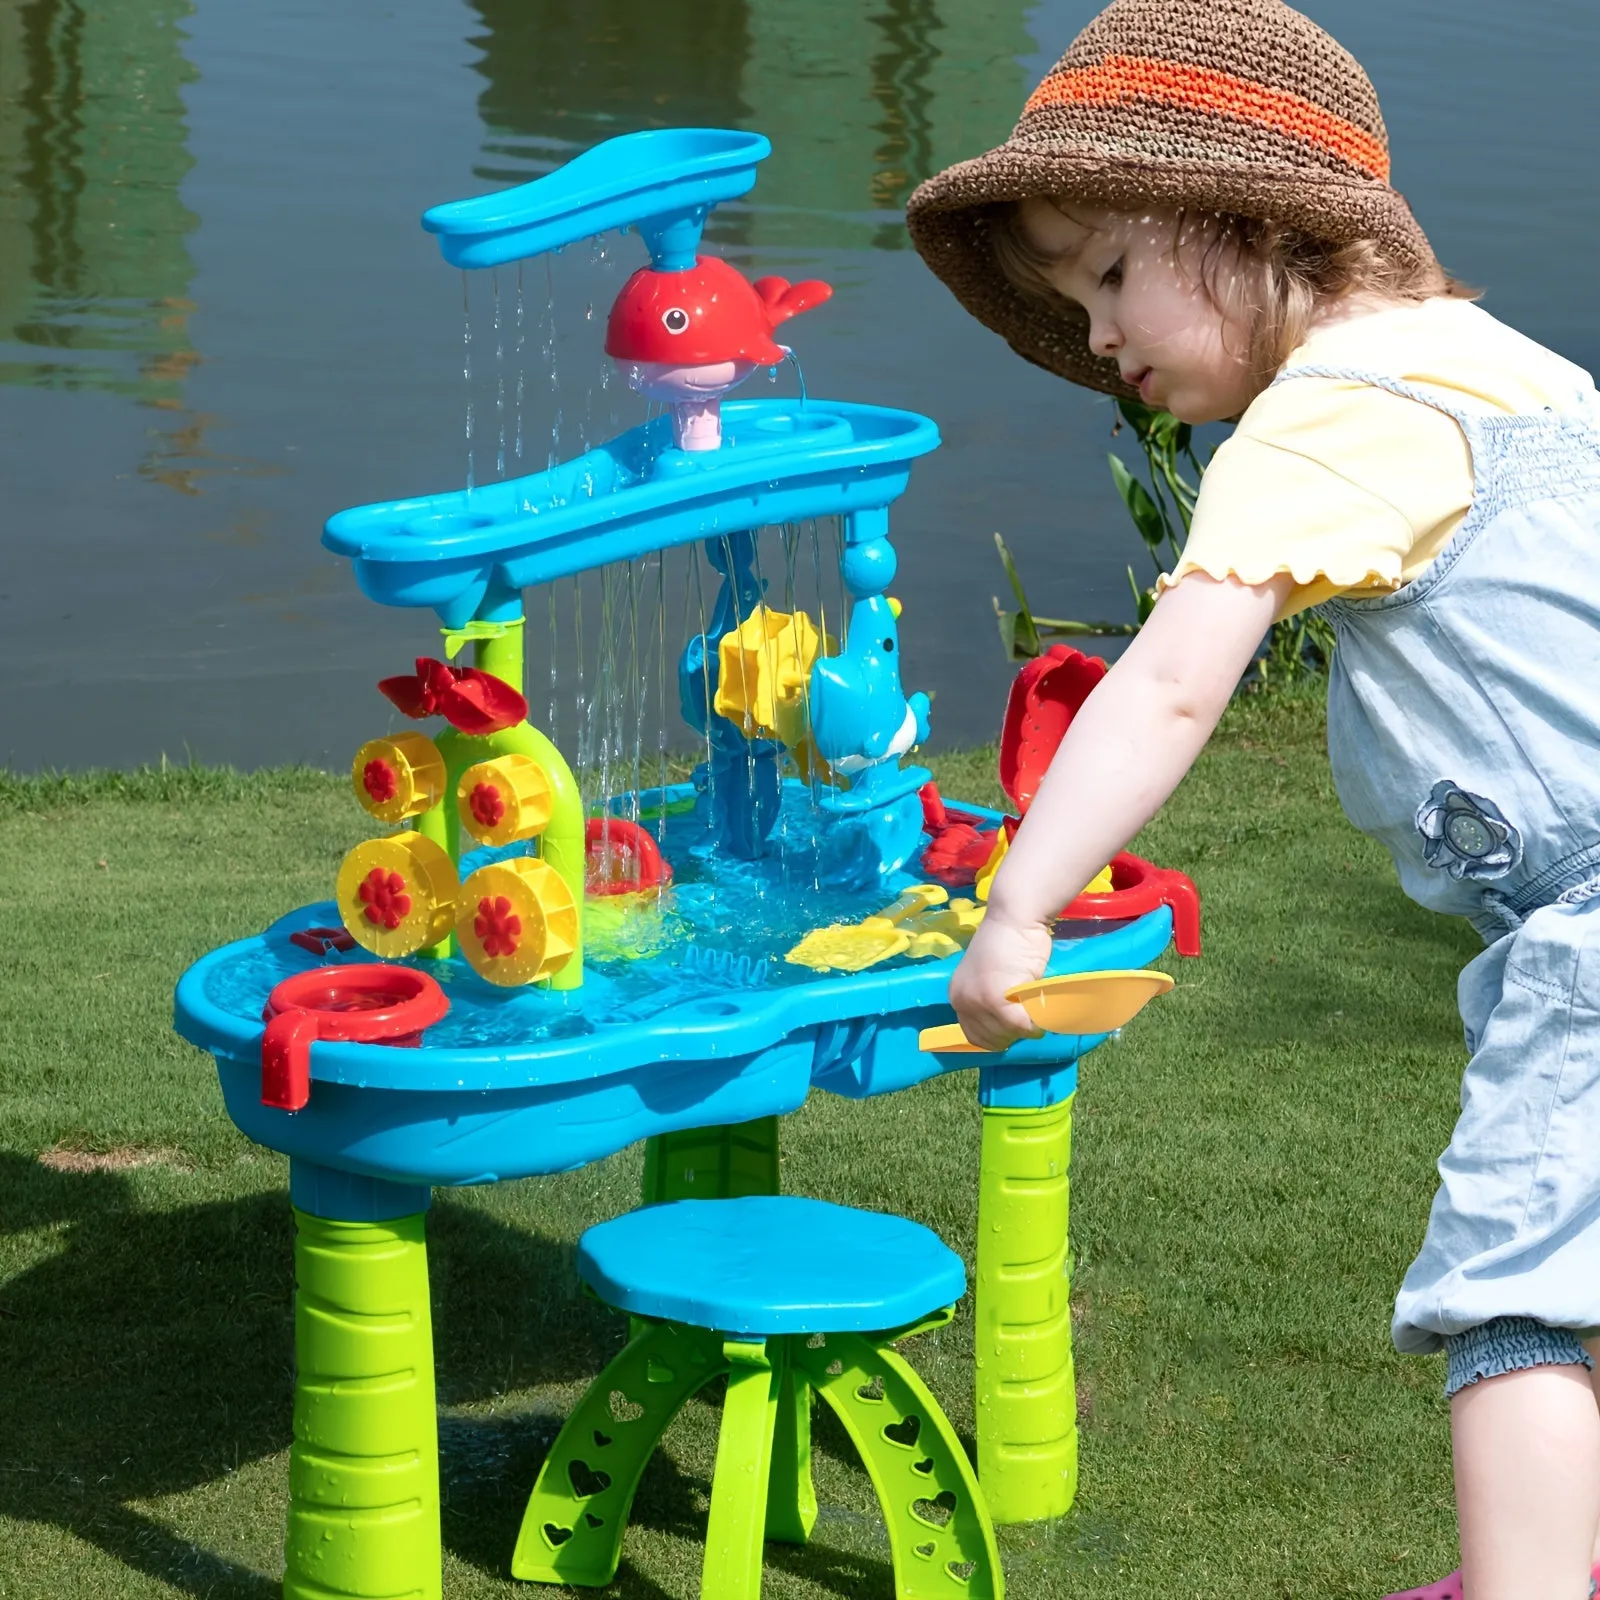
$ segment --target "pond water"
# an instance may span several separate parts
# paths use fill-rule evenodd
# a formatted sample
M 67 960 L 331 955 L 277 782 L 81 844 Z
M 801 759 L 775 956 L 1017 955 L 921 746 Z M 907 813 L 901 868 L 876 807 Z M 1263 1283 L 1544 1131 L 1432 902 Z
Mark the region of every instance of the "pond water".
M 726 125 L 766 131 L 776 146 L 748 202 L 719 212 L 712 244 L 748 270 L 828 278 L 836 299 L 795 326 L 811 394 L 909 407 L 938 419 L 946 445 L 918 467 L 894 517 L 907 686 L 933 690 L 936 743 L 970 744 L 996 735 L 1008 679 L 990 599 L 1004 587 L 991 535 L 1005 533 L 1041 612 L 1088 617 L 1129 615 L 1126 563 L 1140 558 L 1106 470 L 1112 408 L 1027 366 L 961 312 L 907 246 L 899 211 L 916 180 L 1004 136 L 1028 90 L 1095 8 L 1089 0 L 698 0 L 693 6 L 642 0 L 345 0 L 333 7 L 302 0 L 0 0 L 0 670 L 0 765 L 84 767 L 161 759 L 338 765 L 390 720 L 371 684 L 438 646 L 429 617 L 374 608 L 317 540 L 325 517 L 348 505 L 464 485 L 470 397 L 475 479 L 539 468 L 637 419 L 631 396 L 600 384 L 599 319 L 639 252 L 631 239 L 466 285 L 416 225 L 425 205 L 528 179 L 607 135 L 662 124 Z M 1593 89 L 1600 11 L 1555 0 L 1312 0 L 1304 7 L 1364 61 L 1384 100 L 1399 183 L 1451 269 L 1488 289 L 1487 308 L 1591 369 L 1600 361 L 1600 317 L 1592 290 L 1600 215 L 1589 201 L 1600 111 Z M 511 373 L 519 337 L 525 400 L 497 387 Z M 467 325 L 475 377 L 462 380 Z

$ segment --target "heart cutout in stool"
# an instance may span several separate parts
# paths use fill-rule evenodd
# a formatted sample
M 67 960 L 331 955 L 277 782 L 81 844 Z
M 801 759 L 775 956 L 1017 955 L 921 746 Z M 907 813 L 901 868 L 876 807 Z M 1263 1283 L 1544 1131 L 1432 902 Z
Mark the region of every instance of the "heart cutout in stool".
M 612 1444 L 613 1440 L 611 1436 L 605 1434 L 599 1430 L 594 1430 L 592 1435 L 594 1443 L 597 1448 L 605 1448 Z
M 926 1560 L 931 1558 L 935 1554 L 936 1546 L 932 1541 L 914 1547 L 914 1554 Z
M 882 1431 L 884 1439 L 908 1449 L 914 1447 L 920 1433 L 921 1425 L 920 1418 L 915 1414 L 910 1414 L 903 1421 L 886 1425 Z
M 648 1382 L 654 1384 L 672 1383 L 675 1375 L 671 1368 L 651 1358 L 647 1363 L 646 1377 Z
M 614 1420 L 621 1422 L 631 1422 L 640 1419 L 644 1414 L 645 1408 L 633 1401 L 622 1390 L 612 1390 L 608 1398 L 609 1410 Z
M 574 1494 L 581 1499 L 590 1498 L 610 1487 L 612 1480 L 607 1473 L 589 1468 L 588 1463 L 575 1458 L 568 1466 L 568 1475 Z
M 953 1491 L 945 1490 L 932 1500 L 919 1499 L 913 1503 L 912 1510 L 914 1516 L 928 1525 L 942 1528 L 948 1524 L 956 1508 L 957 1499 Z
M 598 1529 L 604 1526 L 604 1519 L 598 1517 L 593 1514 L 585 1512 L 585 1523 L 591 1529 Z
M 881 1374 L 874 1374 L 869 1383 L 858 1387 L 856 1393 L 858 1398 L 864 1401 L 872 1403 L 881 1403 L 884 1398 L 884 1387 Z
M 931 1475 L 934 1469 L 934 1462 L 932 1458 L 925 1458 L 913 1464 L 913 1470 L 924 1476 Z
M 965 1561 L 951 1561 L 946 1564 L 946 1571 L 959 1582 L 968 1582 L 978 1566 L 975 1561 L 967 1560 Z
M 565 1544 L 573 1535 L 573 1529 L 546 1522 L 543 1526 L 542 1532 L 545 1539 L 552 1549 L 558 1548 Z

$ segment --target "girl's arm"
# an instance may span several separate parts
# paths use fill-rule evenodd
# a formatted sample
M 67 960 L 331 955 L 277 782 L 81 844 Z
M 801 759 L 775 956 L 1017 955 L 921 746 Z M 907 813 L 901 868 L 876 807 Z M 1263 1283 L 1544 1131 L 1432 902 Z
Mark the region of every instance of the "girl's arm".
M 1139 634 L 1077 713 L 992 885 L 986 914 L 951 982 L 950 999 L 969 1040 L 996 1051 L 1034 1029 L 1025 1011 L 1005 998 L 1007 988 L 1040 977 L 1049 954 L 1051 920 L 1142 827 L 1178 785 L 1210 735 L 1294 582 L 1287 574 L 1256 586 L 1192 573 L 1164 595 Z

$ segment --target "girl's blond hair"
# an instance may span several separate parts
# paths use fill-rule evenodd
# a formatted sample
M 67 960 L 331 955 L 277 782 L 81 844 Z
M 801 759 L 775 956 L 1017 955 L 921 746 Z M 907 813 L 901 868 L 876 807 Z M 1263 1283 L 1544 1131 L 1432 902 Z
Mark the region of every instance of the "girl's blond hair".
M 1418 302 L 1437 297 L 1476 299 L 1481 294 L 1438 268 L 1408 265 L 1387 254 L 1375 240 L 1362 239 L 1335 245 L 1280 223 L 1224 213 L 1177 212 L 1173 245 L 1192 226 L 1201 230 L 1203 244 L 1198 277 L 1209 300 L 1220 313 L 1228 309 L 1229 292 L 1242 293 L 1246 303 L 1237 309 L 1249 329 L 1248 364 L 1253 378 L 1264 387 L 1308 335 L 1314 314 L 1323 306 L 1357 293 Z M 1051 282 L 1047 271 L 1061 260 L 1037 249 L 1020 225 L 1020 202 L 998 207 L 990 231 L 996 261 L 1007 279 L 1024 293 L 1049 302 L 1066 299 Z M 1237 262 L 1228 291 L 1220 286 L 1222 267 Z M 1051 200 L 1070 217 L 1065 202 Z

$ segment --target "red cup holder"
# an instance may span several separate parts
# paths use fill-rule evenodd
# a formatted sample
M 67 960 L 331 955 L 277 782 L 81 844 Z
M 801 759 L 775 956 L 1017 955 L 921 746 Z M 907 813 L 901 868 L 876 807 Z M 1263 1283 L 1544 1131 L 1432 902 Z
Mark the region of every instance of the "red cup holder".
M 423 1031 L 443 1019 L 450 1007 L 437 981 L 411 968 L 393 964 L 369 963 L 352 966 L 327 966 L 291 976 L 271 990 L 263 1015 L 266 1026 L 262 1040 L 262 1104 L 290 1111 L 300 1110 L 309 1100 L 309 1047 L 318 1040 L 382 1044 L 395 1047 L 417 1047 Z
M 638 892 L 667 885 L 672 879 L 671 869 L 662 856 L 655 838 L 643 827 L 623 817 L 590 817 L 586 824 L 585 842 L 586 854 L 585 892 L 596 897 Z
M 1095 921 L 1132 919 L 1167 905 L 1172 912 L 1174 944 L 1179 954 L 1188 957 L 1200 955 L 1200 905 L 1197 887 L 1181 872 L 1164 868 L 1124 851 L 1111 862 L 1112 890 L 1106 893 L 1086 893 L 1079 896 L 1058 915 L 1057 921 Z

